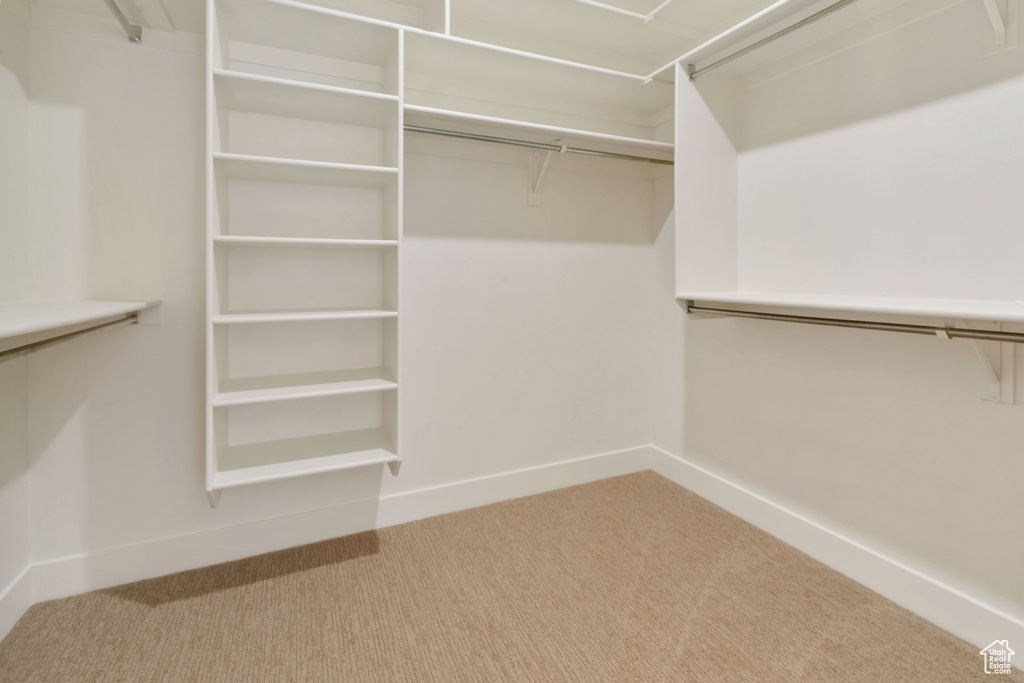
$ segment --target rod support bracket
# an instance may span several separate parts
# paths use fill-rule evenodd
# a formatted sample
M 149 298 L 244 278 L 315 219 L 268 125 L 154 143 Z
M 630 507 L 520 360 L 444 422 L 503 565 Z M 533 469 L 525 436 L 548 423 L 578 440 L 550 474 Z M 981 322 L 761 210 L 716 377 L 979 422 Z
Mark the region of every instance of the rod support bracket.
M 988 18 L 991 25 L 991 41 L 986 44 L 986 56 L 991 56 L 1017 47 L 1019 43 L 1019 30 L 1020 0 L 982 0 Z
M 981 397 L 983 401 L 994 402 L 1010 405 L 1015 405 L 1015 367 L 1014 344 L 1010 342 L 991 341 L 976 339 L 968 339 L 983 376 L 983 387 Z M 998 322 L 980 322 L 974 321 L 972 326 L 965 321 L 958 321 L 962 329 L 979 329 L 991 331 L 1002 331 L 1002 324 Z
M 542 184 L 554 150 L 543 152 L 540 150 L 535 150 L 533 154 L 533 159 L 530 170 L 530 184 L 528 198 L 528 206 L 542 206 Z M 567 147 L 559 140 L 555 140 L 552 144 L 557 145 L 561 147 L 560 153 L 565 153 Z

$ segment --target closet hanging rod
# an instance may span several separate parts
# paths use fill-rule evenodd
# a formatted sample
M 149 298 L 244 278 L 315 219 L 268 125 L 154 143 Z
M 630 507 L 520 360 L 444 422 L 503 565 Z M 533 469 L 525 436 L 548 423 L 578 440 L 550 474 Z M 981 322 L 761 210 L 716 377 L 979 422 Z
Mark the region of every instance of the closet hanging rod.
M 798 22 L 764 38 L 751 45 L 698 69 L 695 64 L 688 64 L 688 70 L 690 80 L 694 80 L 701 75 L 735 60 L 772 42 L 821 19 L 851 4 L 858 0 L 841 0 Z
M 435 135 L 476 141 L 524 147 L 549 151 L 595 156 L 630 161 L 666 165 L 674 165 L 673 161 L 654 158 L 630 155 L 582 148 L 578 148 L 549 143 L 539 143 L 508 138 L 499 137 L 410 125 L 404 125 L 405 131 Z
M 141 43 L 142 37 L 142 26 L 131 23 L 114 0 L 105 0 L 106 4 L 127 34 L 130 42 L 137 43 Z
M 959 338 L 1005 342 L 1024 343 L 1024 333 L 1003 332 L 898 323 L 886 323 L 822 317 L 802 316 L 703 307 L 694 305 L 694 300 L 686 300 L 686 313 L 694 313 L 798 323 L 825 326 L 877 330 L 953 338 Z
M 74 338 L 91 334 L 102 330 L 135 324 L 139 322 L 139 312 L 135 311 L 123 318 L 96 325 L 58 336 L 6 350 L 0 352 L 0 363 Z

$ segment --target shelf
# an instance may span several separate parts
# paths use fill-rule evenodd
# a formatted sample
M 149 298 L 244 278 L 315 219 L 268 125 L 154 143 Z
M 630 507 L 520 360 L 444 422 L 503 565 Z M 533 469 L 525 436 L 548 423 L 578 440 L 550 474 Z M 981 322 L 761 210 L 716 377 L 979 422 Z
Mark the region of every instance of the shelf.
M 28 334 L 53 331 L 72 326 L 103 321 L 107 319 L 126 315 L 156 306 L 160 301 L 40 301 L 28 302 L 0 303 L 0 340 Z
M 380 167 L 397 167 L 399 104 L 398 97 L 325 86 L 309 85 L 294 81 L 221 70 L 214 71 L 215 106 L 211 114 L 216 125 L 212 126 L 214 151 L 277 158 Z
M 464 132 L 527 139 L 532 142 L 550 143 L 554 136 L 561 139 L 563 144 L 571 146 L 597 146 L 603 151 L 636 156 L 650 156 L 671 161 L 673 157 L 673 143 L 601 133 L 571 128 L 561 127 L 414 105 L 405 105 L 405 124 L 448 129 L 454 128 L 460 132 Z
M 333 14 L 350 13 L 359 15 L 361 19 L 367 19 L 397 27 L 419 29 L 442 33 L 446 33 L 446 0 L 321 0 L 312 2 L 289 2 L 293 6 L 303 6 L 315 11 Z
M 297 238 L 250 236 L 217 235 L 212 238 L 215 243 L 229 245 L 279 247 L 319 247 L 373 249 L 384 249 L 396 247 L 398 243 L 397 240 L 309 238 Z
M 376 93 L 359 90 L 314 84 L 297 81 L 221 69 L 215 69 L 213 73 L 221 103 L 234 110 L 264 113 L 268 115 L 368 126 L 377 126 L 382 119 L 395 113 L 399 99 L 396 95 Z
M 384 318 L 397 318 L 397 311 L 365 308 L 357 309 L 343 309 L 298 311 L 294 310 L 286 311 L 273 310 L 253 312 L 230 312 L 212 316 L 212 323 L 216 325 L 227 324 L 236 324 L 333 320 L 373 319 Z
M 224 171 L 230 179 L 299 184 L 370 188 L 384 188 L 397 177 L 398 168 L 308 161 L 226 153 L 217 153 L 213 155 L 215 168 Z
M 678 294 L 677 299 L 707 303 L 741 305 L 766 306 L 814 310 L 825 310 L 894 315 L 904 315 L 959 319 L 1011 322 L 1024 322 L 1024 301 L 1014 301 L 918 298 L 761 292 L 741 292 L 691 292 Z
M 412 106 L 499 120 L 513 126 L 514 122 L 640 140 L 671 140 L 674 86 L 660 81 L 646 83 L 637 75 L 610 71 L 450 37 L 411 33 L 406 35 L 405 101 Z
M 220 381 L 220 392 L 213 397 L 213 407 L 220 407 L 336 395 L 395 390 L 398 386 L 391 372 L 384 368 L 361 369 L 303 373 L 299 374 L 227 379 Z
M 92 326 L 113 321 L 158 305 L 159 301 L 94 301 L 48 301 L 0 303 L 0 352 L 25 346 L 40 344 L 64 335 L 84 330 Z
M 330 105 L 339 98 L 350 98 L 352 102 L 396 102 L 400 101 L 397 95 L 315 83 L 227 69 L 215 68 L 212 72 L 216 83 L 220 84 L 231 101 L 252 106 L 279 108 L 280 116 L 300 117 L 317 111 L 318 106 Z M 268 94 L 288 95 L 293 101 L 274 101 Z
M 214 68 L 251 73 L 376 92 L 397 93 L 397 53 L 398 31 L 393 28 L 285 0 L 216 0 L 213 26 L 217 34 L 211 42 L 211 55 Z
M 398 457 L 384 428 L 369 429 L 294 438 L 268 442 L 263 442 L 229 447 L 218 453 L 219 470 L 213 476 L 209 489 L 214 490 L 311 474 L 396 462 Z

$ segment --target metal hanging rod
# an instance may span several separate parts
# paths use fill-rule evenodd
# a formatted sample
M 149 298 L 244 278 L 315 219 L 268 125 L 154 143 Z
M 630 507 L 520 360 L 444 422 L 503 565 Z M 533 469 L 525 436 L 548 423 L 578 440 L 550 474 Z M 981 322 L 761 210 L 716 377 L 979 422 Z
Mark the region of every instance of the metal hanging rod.
M 142 26 L 131 23 L 114 0 L 105 0 L 106 4 L 127 34 L 130 42 L 137 43 L 141 43 L 142 39 Z
M 77 337 L 89 335 L 102 330 L 120 327 L 139 323 L 139 312 L 133 312 L 123 318 L 93 326 L 41 341 L 28 344 L 0 352 L 0 363 Z
M 735 60 L 797 30 L 817 21 L 851 4 L 858 0 L 841 0 L 816 13 L 751 45 L 698 69 L 695 64 L 688 64 L 688 71 L 690 80 L 694 80 L 701 75 Z
M 884 323 L 844 319 L 790 315 L 695 306 L 693 300 L 687 300 L 686 305 L 686 313 L 696 313 L 817 325 L 826 326 L 887 331 L 953 338 L 959 338 L 1005 342 L 1024 343 L 1024 333 L 975 330 L 934 326 L 897 323 Z
M 516 146 L 542 150 L 594 156 L 630 161 L 666 165 L 674 165 L 674 161 L 581 148 L 570 147 L 549 143 L 539 143 L 515 139 L 468 133 L 410 125 L 404 125 L 405 131 L 435 135 L 484 142 Z

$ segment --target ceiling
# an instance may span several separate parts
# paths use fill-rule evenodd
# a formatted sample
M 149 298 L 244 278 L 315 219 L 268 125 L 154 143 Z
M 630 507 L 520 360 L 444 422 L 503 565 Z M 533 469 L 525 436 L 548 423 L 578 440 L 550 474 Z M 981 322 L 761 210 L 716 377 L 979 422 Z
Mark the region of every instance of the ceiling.
M 641 75 L 649 74 L 726 29 L 773 4 L 773 0 L 585 0 L 451 0 L 451 33 L 458 36 Z M 131 21 L 153 30 L 204 33 L 206 0 L 115 0 Z M 379 8 L 387 3 L 405 10 L 424 7 L 440 0 L 304 0 L 311 3 L 350 11 L 360 6 Z M 908 0 L 864 0 L 834 15 L 844 15 L 843 23 L 862 21 Z M 32 0 L 35 4 L 109 17 L 111 13 L 103 0 Z M 799 0 L 791 5 L 807 7 L 828 4 L 826 0 Z M 822 30 L 806 34 L 820 39 Z
M 646 15 L 663 4 L 664 0 L 599 0 L 613 9 L 597 7 L 580 0 L 451 0 L 453 34 L 637 73 L 648 73 L 735 22 L 771 4 L 773 0 L 673 0 L 659 10 L 649 22 L 614 10 Z M 205 0 L 116 0 L 130 20 L 152 30 L 171 30 L 201 33 L 205 32 Z M 101 16 L 110 16 L 105 0 L 32 0 L 36 4 Z M 358 4 L 352 0 L 312 0 L 311 3 L 346 9 Z M 431 0 L 373 0 L 377 2 L 397 2 L 408 5 L 421 5 Z

